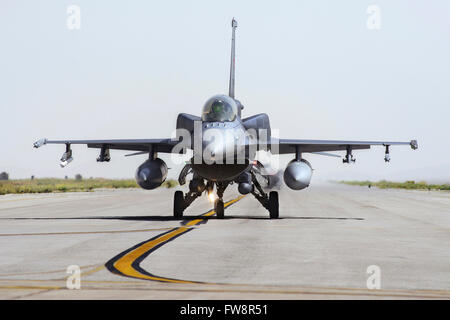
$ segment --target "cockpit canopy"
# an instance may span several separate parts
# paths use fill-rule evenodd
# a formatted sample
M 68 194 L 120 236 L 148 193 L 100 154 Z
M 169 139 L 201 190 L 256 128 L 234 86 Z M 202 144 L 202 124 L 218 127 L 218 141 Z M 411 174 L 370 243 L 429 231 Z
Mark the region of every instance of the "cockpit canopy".
M 233 99 L 228 96 L 224 95 L 216 95 L 209 99 L 205 104 L 202 111 L 202 120 L 205 121 L 215 122 L 234 121 L 238 113 L 238 108 L 236 103 Z

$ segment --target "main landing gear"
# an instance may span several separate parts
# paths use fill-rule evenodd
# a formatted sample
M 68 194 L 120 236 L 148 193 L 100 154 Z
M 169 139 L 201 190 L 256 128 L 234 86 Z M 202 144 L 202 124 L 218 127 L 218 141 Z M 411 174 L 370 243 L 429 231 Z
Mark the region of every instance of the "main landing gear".
M 184 204 L 184 196 L 182 191 L 178 190 L 179 191 L 175 191 L 174 198 L 173 213 L 175 218 L 182 218 L 184 209 L 185 209 Z
M 255 187 L 252 192 L 251 192 L 258 201 L 269 211 L 269 215 L 271 219 L 275 219 L 279 218 L 279 205 L 278 192 L 274 191 L 269 192 L 269 194 L 265 193 L 263 189 L 256 178 L 256 177 L 252 172 L 252 182 Z
M 183 213 L 186 208 L 198 197 L 202 194 L 198 192 L 189 191 L 185 196 L 182 191 L 178 190 L 179 191 L 175 191 L 174 198 L 173 213 L 174 217 L 178 219 L 183 217 Z
M 279 218 L 279 207 L 278 192 L 274 191 L 273 191 L 269 193 L 268 207 L 269 213 L 271 219 L 275 219 Z
M 175 218 L 179 219 L 183 217 L 184 210 L 198 197 L 205 191 L 209 194 L 213 193 L 214 182 L 209 181 L 204 186 L 203 181 L 200 183 L 195 183 L 190 185 L 190 191 L 185 194 L 179 190 L 175 192 L 174 197 L 173 213 Z M 272 191 L 266 194 L 254 175 L 252 172 L 252 180 L 254 187 L 252 193 L 255 198 L 269 211 L 269 215 L 271 219 L 275 219 L 279 218 L 279 205 L 278 192 Z M 218 219 L 224 219 L 224 207 L 223 195 L 230 182 L 215 182 L 218 197 L 214 202 L 214 210 Z
M 186 208 L 198 197 L 205 191 L 208 195 L 212 193 L 214 188 L 214 182 L 208 181 L 205 187 L 203 180 L 198 180 L 192 183 L 192 179 L 190 186 L 190 191 L 185 194 L 179 190 L 175 192 L 174 197 L 173 214 L 175 218 L 179 219 L 183 217 L 183 213 Z M 223 195 L 225 190 L 229 184 L 229 182 L 216 182 L 217 195 L 218 197 L 214 202 L 214 209 L 218 218 L 223 220 L 224 216 L 224 208 Z

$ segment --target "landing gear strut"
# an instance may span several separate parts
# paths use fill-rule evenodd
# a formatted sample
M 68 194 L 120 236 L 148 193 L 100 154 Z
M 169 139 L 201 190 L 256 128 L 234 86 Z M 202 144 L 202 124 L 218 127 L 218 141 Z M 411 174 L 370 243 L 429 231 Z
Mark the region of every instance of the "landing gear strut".
M 201 188 L 193 188 L 196 190 L 191 190 L 185 194 L 180 190 L 176 191 L 174 195 L 173 212 L 174 217 L 178 219 L 182 218 L 184 210 L 198 197 L 202 194 L 205 189 L 207 193 L 213 192 L 214 185 L 212 181 L 208 181 L 206 185 Z M 227 182 L 216 182 L 217 193 L 218 197 L 214 204 L 214 209 L 219 219 L 224 219 L 224 209 L 223 194 L 229 183 Z
M 186 208 L 198 197 L 202 194 L 201 193 L 195 192 L 190 191 L 184 195 L 182 191 L 179 190 L 175 192 L 174 196 L 174 200 L 173 211 L 174 217 L 178 219 L 183 217 L 183 213 Z
M 215 200 L 214 209 L 215 211 L 218 219 L 223 219 L 224 217 L 224 203 L 222 199 L 217 199 Z
M 176 219 L 182 218 L 184 210 L 198 197 L 205 191 L 209 194 L 209 193 L 213 192 L 214 182 L 208 181 L 204 188 L 194 188 L 198 191 L 191 190 L 185 194 L 180 190 L 176 191 L 174 195 L 173 214 Z M 252 192 L 251 192 L 260 203 L 269 211 L 269 215 L 271 219 L 275 219 L 279 218 L 279 205 L 278 192 L 272 190 L 268 195 L 263 189 L 253 173 L 251 173 L 252 177 L 252 182 L 255 187 Z M 214 203 L 214 210 L 218 219 L 224 219 L 224 207 L 225 209 L 223 198 L 224 193 L 230 182 L 215 182 L 218 197 Z
M 214 209 L 216 213 L 218 219 L 223 219 L 224 217 L 224 208 L 223 195 L 228 185 L 228 182 L 217 182 L 216 184 L 218 199 L 216 199 L 214 205 Z
M 271 219 L 275 219 L 279 218 L 279 207 L 278 192 L 274 191 L 271 191 L 268 196 L 264 191 L 253 173 L 252 174 L 252 181 L 256 189 L 251 192 L 260 203 L 269 211 L 269 215 Z

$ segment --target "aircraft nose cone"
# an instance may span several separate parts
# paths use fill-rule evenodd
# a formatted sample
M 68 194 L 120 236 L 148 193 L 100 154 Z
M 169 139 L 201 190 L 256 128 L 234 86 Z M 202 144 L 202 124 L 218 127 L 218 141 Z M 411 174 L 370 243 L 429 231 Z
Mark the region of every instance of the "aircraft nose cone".
M 223 141 L 219 141 L 221 140 L 213 142 L 211 150 L 211 156 L 214 157 L 221 157 L 224 153 L 227 150 L 225 150 Z
M 203 137 L 202 141 L 203 149 L 203 159 L 207 161 L 221 164 L 226 162 L 227 164 L 238 156 L 244 150 L 242 146 L 240 146 L 239 134 L 242 134 L 241 131 L 219 127 L 213 127 L 203 131 Z
M 203 139 L 202 143 L 203 147 L 203 157 L 205 161 L 214 162 L 218 163 L 225 158 L 227 150 L 227 132 L 221 128 L 212 128 L 204 131 L 203 134 Z
M 204 153 L 203 151 L 204 158 L 208 159 L 212 161 L 216 161 L 224 157 L 225 155 L 225 150 L 223 142 L 219 139 L 214 140 L 216 141 L 205 141 L 203 145 L 204 147 L 203 146 Z

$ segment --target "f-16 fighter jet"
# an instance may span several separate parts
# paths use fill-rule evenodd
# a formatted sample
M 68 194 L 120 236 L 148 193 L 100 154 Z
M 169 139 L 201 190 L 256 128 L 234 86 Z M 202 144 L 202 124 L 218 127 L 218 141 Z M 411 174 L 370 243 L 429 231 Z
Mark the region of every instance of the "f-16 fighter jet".
M 389 150 L 390 146 L 405 145 L 417 150 L 418 145 L 416 140 L 405 142 L 381 141 L 348 141 L 326 140 L 280 139 L 272 136 L 268 114 L 259 114 L 242 118 L 243 104 L 235 98 L 235 33 L 238 22 L 233 18 L 232 22 L 231 59 L 228 95 L 222 94 L 212 96 L 204 105 L 200 116 L 183 113 L 178 115 L 176 126 L 176 138 L 156 139 L 86 140 L 55 140 L 41 139 L 33 144 L 37 148 L 46 144 L 65 144 L 65 151 L 61 159 L 61 167 L 73 161 L 71 144 L 85 144 L 90 148 L 98 148 L 100 152 L 97 162 L 110 162 L 110 150 L 124 150 L 133 151 L 131 155 L 148 154 L 148 159 L 137 168 L 135 176 L 139 187 L 150 190 L 158 187 L 166 180 L 168 169 L 166 163 L 157 156 L 161 153 L 193 155 L 180 173 L 179 180 L 180 185 L 186 184 L 186 176 L 192 175 L 187 193 L 179 190 L 174 193 L 173 213 L 175 218 L 182 218 L 185 210 L 195 199 L 204 194 L 215 197 L 214 208 L 218 218 L 224 218 L 224 206 L 223 197 L 225 189 L 232 184 L 237 184 L 240 194 L 251 194 L 270 212 L 270 218 L 279 218 L 278 191 L 269 191 L 277 182 L 279 175 L 266 169 L 257 158 L 257 154 L 264 152 L 271 154 L 291 154 L 293 158 L 284 169 L 283 179 L 287 187 L 298 191 L 309 186 L 312 175 L 312 168 L 309 162 L 302 156 L 306 153 L 316 153 L 324 155 L 337 155 L 327 153 L 333 151 L 345 151 L 343 163 L 351 163 L 355 161 L 352 151 L 378 146 L 384 146 L 384 161 L 390 162 Z

